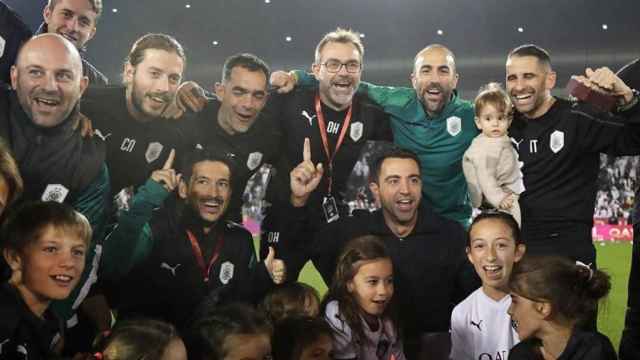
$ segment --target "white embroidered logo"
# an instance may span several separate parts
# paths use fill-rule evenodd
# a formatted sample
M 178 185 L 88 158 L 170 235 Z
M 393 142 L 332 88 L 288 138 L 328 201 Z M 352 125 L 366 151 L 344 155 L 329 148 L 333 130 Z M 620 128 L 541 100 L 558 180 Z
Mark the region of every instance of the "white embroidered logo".
M 221 283 L 226 285 L 233 278 L 234 272 L 234 266 L 232 262 L 226 261 L 221 265 L 219 277 Z
M 351 124 L 350 131 L 350 136 L 353 141 L 356 142 L 362 137 L 363 133 L 363 123 L 361 122 L 355 122 Z
M 447 117 L 446 123 L 447 121 L 447 131 L 451 136 L 455 136 L 459 134 L 461 131 L 462 124 L 461 123 L 461 118 L 460 118 L 456 116 L 452 116 L 448 118 Z
M 113 134 L 111 133 L 107 133 L 109 134 L 103 135 L 102 133 L 99 129 L 95 129 L 94 131 L 94 135 L 98 136 L 100 138 L 104 141 L 106 141 L 107 138 Z
M 62 203 L 65 199 L 69 192 L 69 190 L 64 186 L 60 184 L 48 184 L 41 198 L 42 201 L 52 201 Z
M 166 263 L 167 262 L 162 262 L 160 266 L 160 268 L 165 269 L 170 271 L 175 278 L 176 274 L 176 271 L 179 266 L 181 266 L 181 264 L 177 264 L 174 266 L 173 267 Z
M 0 58 L 4 55 L 5 45 L 6 45 L 6 41 L 1 35 L 0 38 Z
M 148 163 L 150 163 L 158 159 L 163 149 L 163 145 L 161 143 L 157 142 L 151 142 L 146 150 L 145 157 Z
M 316 116 L 315 114 L 311 116 L 306 110 L 303 110 L 301 113 L 301 115 L 305 117 L 308 121 L 310 126 L 312 126 L 313 117 L 314 119 Z
M 253 170 L 257 168 L 260 164 L 264 155 L 260 152 L 254 152 L 249 154 L 247 161 L 247 166 L 249 170 Z
M 517 149 L 519 150 L 520 143 L 521 144 L 524 140 L 525 139 L 521 139 L 520 141 L 515 140 L 512 136 L 510 139 L 513 144 L 515 144 Z
M 556 130 L 550 136 L 550 148 L 554 153 L 558 153 L 564 146 L 564 132 Z

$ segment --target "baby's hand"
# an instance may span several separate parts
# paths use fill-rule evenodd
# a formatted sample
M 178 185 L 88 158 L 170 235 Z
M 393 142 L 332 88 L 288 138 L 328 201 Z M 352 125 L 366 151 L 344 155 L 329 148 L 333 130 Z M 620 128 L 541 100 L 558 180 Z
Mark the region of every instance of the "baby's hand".
M 500 204 L 499 205 L 499 209 L 504 210 L 508 210 L 512 208 L 515 198 L 516 197 L 512 194 L 504 198 Z

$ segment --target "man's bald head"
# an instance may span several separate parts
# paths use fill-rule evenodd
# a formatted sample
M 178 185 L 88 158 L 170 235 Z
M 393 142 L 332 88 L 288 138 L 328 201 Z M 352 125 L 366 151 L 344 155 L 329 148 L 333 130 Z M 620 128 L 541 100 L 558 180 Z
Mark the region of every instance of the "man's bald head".
M 45 33 L 33 37 L 23 44 L 23 45 L 19 51 L 16 60 L 16 65 L 19 66 L 22 57 L 24 53 L 30 54 L 35 51 L 43 51 L 49 53 L 59 52 L 61 54 L 65 54 L 68 58 L 70 66 L 78 66 L 82 72 L 82 61 L 78 49 L 68 40 L 59 34 L 53 33 Z
M 88 79 L 82 74 L 82 60 L 76 47 L 65 38 L 57 34 L 48 33 L 34 37 L 25 43 L 20 50 L 15 64 L 11 69 L 11 83 L 17 94 L 21 106 L 34 124 L 45 127 L 55 126 L 63 122 L 77 106 L 80 97 L 88 84 Z
M 439 44 L 432 44 L 427 46 L 417 53 L 414 59 L 414 67 L 417 60 L 424 57 L 426 55 L 433 54 L 444 55 L 450 63 L 452 67 L 452 70 L 456 71 L 455 56 L 452 51 L 443 45 Z
M 418 97 L 423 104 L 425 110 L 429 116 L 437 116 L 452 99 L 452 95 L 457 86 L 458 76 L 455 63 L 455 57 L 451 50 L 440 44 L 432 44 L 421 50 L 414 58 L 414 69 L 411 75 L 412 83 Z

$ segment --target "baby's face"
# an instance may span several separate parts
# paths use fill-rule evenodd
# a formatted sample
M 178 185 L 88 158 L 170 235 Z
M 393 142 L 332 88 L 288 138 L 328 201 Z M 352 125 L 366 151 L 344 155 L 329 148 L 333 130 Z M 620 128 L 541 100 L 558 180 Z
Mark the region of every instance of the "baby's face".
M 485 104 L 481 110 L 479 116 L 475 118 L 475 123 L 479 130 L 481 130 L 484 135 L 491 138 L 497 138 L 506 135 L 508 129 L 511 123 L 511 120 L 505 112 L 500 111 L 490 104 Z

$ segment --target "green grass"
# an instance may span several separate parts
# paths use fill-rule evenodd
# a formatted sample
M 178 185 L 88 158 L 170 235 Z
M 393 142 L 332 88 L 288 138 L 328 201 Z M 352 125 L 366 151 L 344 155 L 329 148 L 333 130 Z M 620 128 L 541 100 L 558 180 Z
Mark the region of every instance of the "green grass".
M 623 242 L 611 243 L 607 242 L 606 245 L 602 245 L 596 244 L 598 267 L 606 272 L 611 276 L 612 284 L 612 288 L 608 298 L 602 305 L 600 311 L 598 319 L 598 327 L 599 331 L 608 336 L 616 349 L 618 348 L 623 327 L 626 308 L 627 296 L 627 287 L 631 260 L 632 246 L 630 242 Z
M 607 300 L 601 305 L 598 321 L 598 330 L 608 336 L 617 350 L 619 344 L 621 332 L 623 328 L 627 297 L 627 287 L 631 257 L 632 245 L 628 242 L 608 242 L 604 245 L 596 244 L 598 264 L 599 268 L 608 272 L 612 280 L 612 290 Z M 312 286 L 318 290 L 322 296 L 326 291 L 327 287 L 313 265 L 309 261 L 300 274 L 299 280 Z

